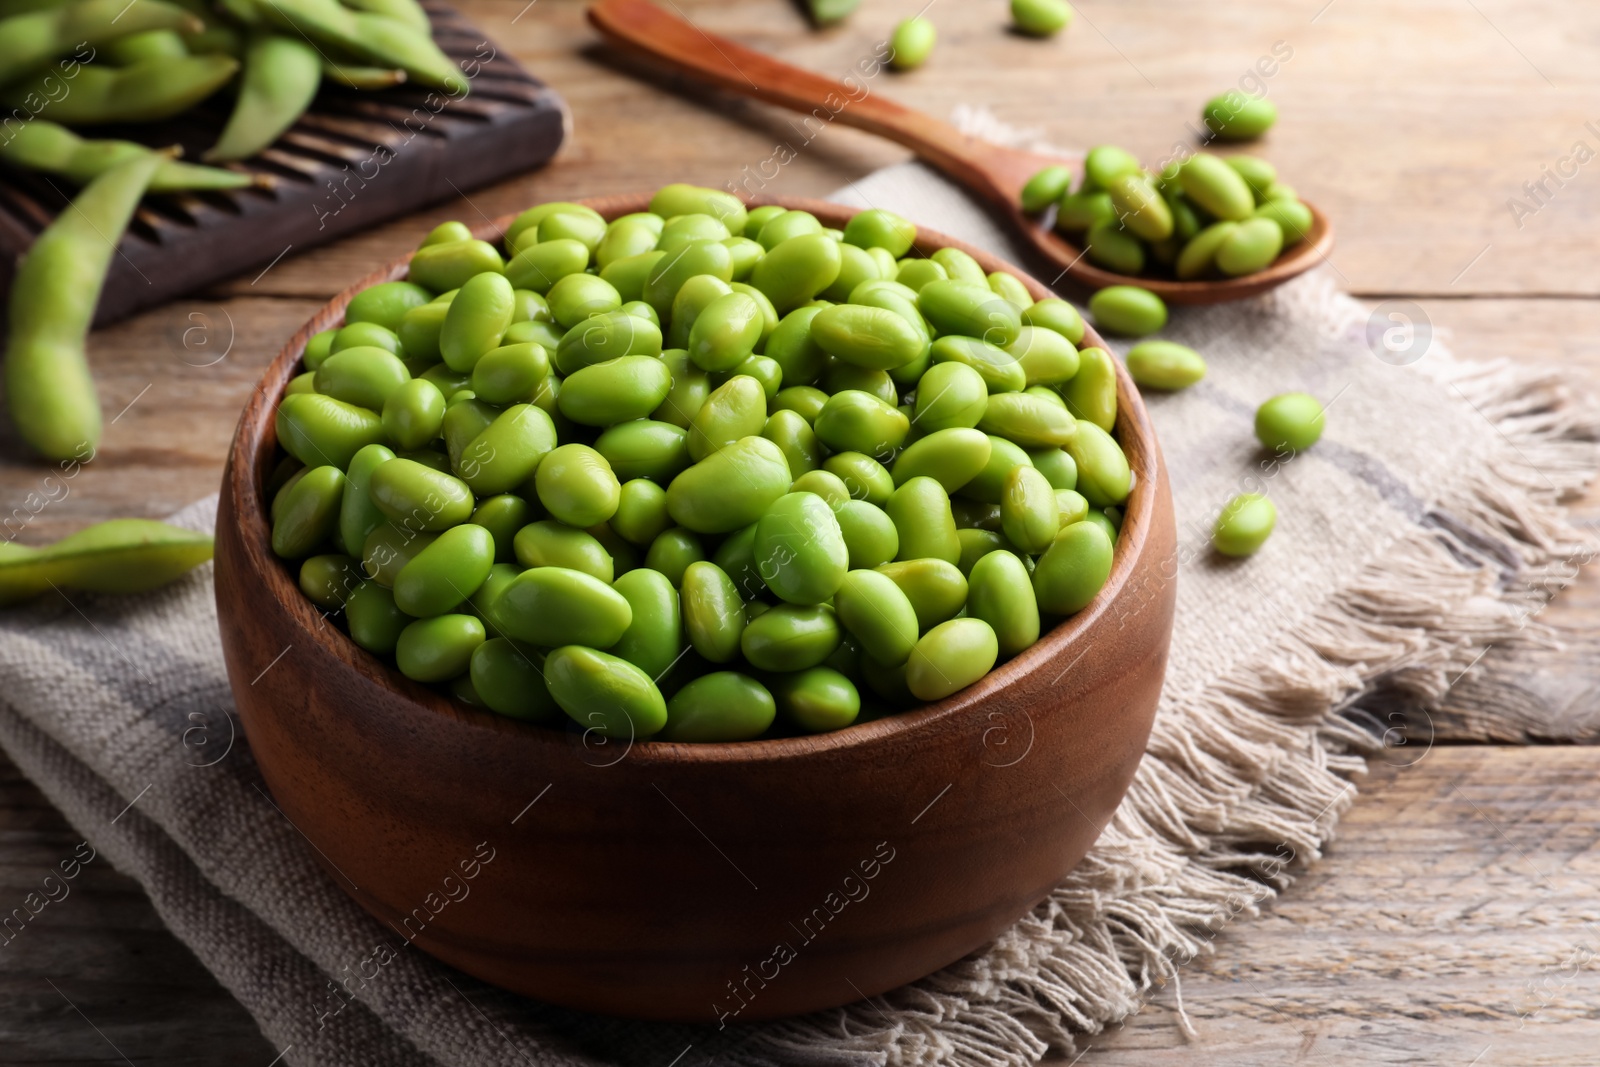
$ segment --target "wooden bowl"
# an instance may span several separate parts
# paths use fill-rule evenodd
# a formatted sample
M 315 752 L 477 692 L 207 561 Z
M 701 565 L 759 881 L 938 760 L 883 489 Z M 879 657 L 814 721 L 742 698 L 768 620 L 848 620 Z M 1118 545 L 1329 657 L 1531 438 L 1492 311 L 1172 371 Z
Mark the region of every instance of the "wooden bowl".
M 1109 582 L 1091 605 L 972 687 L 934 705 L 823 735 L 728 744 L 616 743 L 571 730 L 534 727 L 470 708 L 410 680 L 354 644 L 299 592 L 293 571 L 272 555 L 262 485 L 277 456 L 273 413 L 309 336 L 340 321 L 347 301 L 363 287 L 405 275 L 401 259 L 346 290 L 315 315 L 278 355 L 243 413 L 223 481 L 217 527 L 216 594 L 226 660 L 242 725 L 271 794 L 332 878 L 368 912 L 433 956 L 489 982 L 544 1001 L 625 1016 L 707 1022 L 774 1018 L 848 1003 L 922 977 L 983 946 L 1037 904 L 1082 858 L 1120 802 L 1144 750 L 1164 676 L 1174 606 L 1175 531 L 1166 473 L 1146 412 L 1130 380 L 1120 370 L 1118 434 L 1136 475 Z M 839 227 L 851 212 L 833 203 L 782 200 Z M 978 250 L 923 230 L 918 247 L 962 246 L 990 272 L 1006 265 Z M 646 196 L 592 201 L 607 218 L 646 208 Z M 1049 291 L 1024 276 L 1036 297 Z

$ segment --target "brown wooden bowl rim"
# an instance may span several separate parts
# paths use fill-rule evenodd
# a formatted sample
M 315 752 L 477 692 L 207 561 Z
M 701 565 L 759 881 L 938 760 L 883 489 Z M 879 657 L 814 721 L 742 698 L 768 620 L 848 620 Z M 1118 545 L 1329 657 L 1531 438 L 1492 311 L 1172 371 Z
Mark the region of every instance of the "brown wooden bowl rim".
M 781 760 L 826 751 L 905 740 L 925 726 L 955 715 L 969 714 L 1017 678 L 1062 655 L 1104 618 L 1137 570 L 1152 531 L 1164 476 L 1156 436 L 1136 387 L 1119 361 L 1115 361 L 1119 410 L 1115 429 L 1135 475 L 1108 580 L 1091 604 L 1045 633 L 1034 645 L 967 688 L 943 700 L 828 733 L 724 743 L 629 742 L 628 759 L 669 763 Z M 260 492 L 276 451 L 275 416 L 277 401 L 294 375 L 308 338 L 340 320 L 352 296 L 374 284 L 404 277 L 409 254 L 366 276 L 334 297 L 298 330 L 275 357 L 245 407 L 231 448 L 222 491 L 231 497 L 243 542 L 257 550 L 242 557 L 276 561 Z M 553 744 L 568 745 L 564 731 L 520 722 L 458 702 L 401 674 L 396 668 L 356 645 L 344 631 L 329 625 L 282 565 L 258 572 L 266 593 L 283 606 L 310 641 L 324 641 L 335 655 L 368 681 L 409 698 L 432 711 L 471 726 L 526 736 L 529 731 Z M 1017 275 L 1037 300 L 1055 295 L 1039 281 L 986 251 L 919 226 L 917 248 L 955 247 L 973 256 L 987 272 L 1003 269 Z M 783 197 L 751 198 L 750 206 L 771 203 L 812 212 L 826 223 L 839 225 L 857 210 L 828 201 Z M 630 194 L 578 200 L 609 218 L 647 209 L 649 195 Z M 474 229 L 479 238 L 502 234 L 515 215 L 506 215 Z M 1104 342 L 1087 325 L 1083 347 Z
M 1058 245 L 1072 263 L 1070 274 L 1076 281 L 1095 289 L 1118 285 L 1129 285 L 1147 289 L 1171 303 L 1187 305 L 1204 305 L 1245 299 L 1281 285 L 1327 261 L 1334 243 L 1334 230 L 1331 220 L 1313 204 L 1303 201 L 1312 214 L 1313 224 L 1305 239 L 1292 246 L 1268 267 L 1255 273 L 1234 278 L 1187 281 L 1142 275 L 1130 276 L 1113 272 L 1086 261 L 1082 247 L 1044 225 L 1039 217 L 1013 210 L 1014 219 L 1040 242 Z

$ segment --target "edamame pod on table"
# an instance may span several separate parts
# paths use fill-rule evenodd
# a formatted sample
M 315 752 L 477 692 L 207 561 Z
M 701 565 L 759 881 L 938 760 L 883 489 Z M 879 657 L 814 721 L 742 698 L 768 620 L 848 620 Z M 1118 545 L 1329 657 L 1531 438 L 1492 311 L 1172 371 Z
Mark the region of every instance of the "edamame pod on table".
M 409 78 L 425 86 L 446 91 L 453 97 L 465 97 L 470 85 L 459 67 L 440 49 L 426 29 L 383 15 L 350 10 L 335 0 L 258 0 L 255 7 L 267 21 L 311 40 L 378 64 L 405 70 Z
M 251 37 L 244 56 L 244 66 L 235 106 L 216 144 L 204 153 L 202 159 L 215 162 L 236 161 L 255 155 L 285 132 L 308 109 L 320 83 L 322 60 L 317 51 L 300 37 L 259 31 Z M 141 5 L 152 0 L 138 0 Z
M 122 519 L 96 524 L 45 547 L 31 547 L 8 541 L 0 549 L 0 605 L 10 605 L 54 589 L 98 593 L 141 593 L 165 585 L 212 557 L 213 541 L 211 535 L 151 520 Z
M 183 7 L 158 0 L 79 0 L 75 3 L 54 5 L 0 19 L 0 83 L 10 82 L 84 46 L 91 49 L 122 37 L 159 29 L 193 31 L 201 29 L 201 21 Z
M 82 456 L 97 447 L 102 427 L 97 395 L 84 353 L 87 335 L 112 257 L 140 199 L 164 158 L 150 154 L 123 162 L 92 181 L 35 240 L 17 268 L 10 293 L 5 368 L 6 396 L 12 420 L 24 440 L 49 459 L 60 461 Z M 298 457 L 308 464 L 333 461 Z
M 59 76 L 50 69 L 18 79 L 0 88 L 0 102 L 9 107 L 30 109 L 28 101 L 48 100 L 51 120 L 73 126 L 157 121 L 180 114 L 212 95 L 230 81 L 239 68 L 239 61 L 229 56 L 207 55 L 176 59 L 150 60 L 117 69 L 90 64 L 79 67 L 68 92 L 62 95 Z
M 38 116 L 10 131 L 8 138 L 0 142 L 0 161 L 21 168 L 59 175 L 75 185 L 86 185 L 116 165 L 152 153 L 147 146 L 129 141 L 84 139 L 65 127 Z M 168 193 L 189 191 L 222 191 L 242 188 L 261 183 L 256 176 L 226 169 L 182 163 L 164 156 L 147 188 L 150 193 Z

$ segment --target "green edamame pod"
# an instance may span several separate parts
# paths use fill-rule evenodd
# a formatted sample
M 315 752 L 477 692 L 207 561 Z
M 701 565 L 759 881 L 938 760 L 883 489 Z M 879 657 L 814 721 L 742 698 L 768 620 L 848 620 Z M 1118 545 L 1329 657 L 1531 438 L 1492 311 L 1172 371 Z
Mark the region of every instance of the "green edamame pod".
M 0 145 L 0 161 L 22 168 L 59 175 L 75 185 L 84 186 L 111 168 L 130 159 L 151 154 L 151 149 L 135 142 L 118 140 L 86 140 L 67 128 L 38 117 L 7 131 L 9 135 Z M 247 187 L 259 183 L 255 176 L 225 169 L 182 163 L 164 156 L 147 188 L 150 193 L 169 193 L 191 191 L 222 191 Z
M 63 461 L 95 450 L 102 426 L 97 396 L 85 355 L 85 341 L 115 247 L 164 157 L 152 154 L 123 162 L 92 181 L 35 240 L 17 268 L 10 293 L 5 369 L 6 395 L 12 421 L 25 441 L 50 460 Z M 334 460 L 308 459 L 296 451 L 296 456 L 309 464 Z
M 207 162 L 242 161 L 270 145 L 304 113 L 317 93 L 323 64 L 316 50 L 297 35 L 258 32 L 252 35 L 244 55 L 244 65 L 235 106 L 216 144 L 202 155 Z
M 749 740 L 762 734 L 771 724 L 776 714 L 776 707 L 772 696 L 764 686 L 746 675 L 732 671 L 719 671 L 698 677 L 682 687 L 667 703 L 667 723 L 658 736 L 663 741 L 692 742 L 727 742 Z
M 321 61 L 321 75 L 334 84 L 357 90 L 374 91 L 390 88 L 405 83 L 407 76 L 405 71 L 388 67 L 354 64 L 323 57 Z
M 317 42 L 377 64 L 405 70 L 409 78 L 427 87 L 446 91 L 452 98 L 466 97 L 470 85 L 457 64 L 436 45 L 427 29 L 380 14 L 351 10 L 334 0 L 264 0 L 254 6 L 267 21 Z
M 624 659 L 588 647 L 569 645 L 553 649 L 545 659 L 545 677 L 550 694 L 574 722 L 603 736 L 617 738 L 646 738 L 658 733 L 667 722 L 666 702 L 649 675 Z
M 60 77 L 50 67 L 6 84 L 0 91 L 0 104 L 32 112 L 40 100 L 49 100 L 50 120 L 71 126 L 158 121 L 185 112 L 230 82 L 240 63 L 229 55 L 204 55 L 178 59 L 154 59 L 121 68 L 81 65 L 71 82 L 70 92 L 62 94 Z
M 76 3 L 56 5 L 0 18 L 0 83 L 8 83 L 86 46 L 92 55 L 94 48 L 126 36 L 154 30 L 196 31 L 202 27 L 198 19 L 180 6 L 156 0 L 140 0 L 136 3 L 114 0 L 80 0 Z
M 0 555 L 0 605 L 13 604 L 54 588 L 102 593 L 142 593 L 167 584 L 212 557 L 212 536 L 151 520 L 119 519 L 96 524 L 47 546 L 35 548 L 8 541 Z

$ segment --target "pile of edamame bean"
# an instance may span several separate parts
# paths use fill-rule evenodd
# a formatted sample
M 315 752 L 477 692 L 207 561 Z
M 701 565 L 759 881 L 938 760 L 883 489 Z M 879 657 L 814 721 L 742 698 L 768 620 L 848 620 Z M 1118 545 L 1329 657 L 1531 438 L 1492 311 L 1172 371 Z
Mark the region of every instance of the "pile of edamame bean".
M 243 160 L 269 146 L 306 111 L 323 81 L 359 89 L 382 89 L 410 79 L 458 98 L 468 93 L 467 78 L 432 39 L 429 19 L 417 0 L 35 0 L 0 0 L 0 163 L 62 179 L 83 190 L 39 236 L 19 267 L 10 298 L 6 377 L 8 406 L 23 439 L 47 458 L 65 462 L 97 448 L 101 430 L 99 404 L 84 353 L 85 340 L 112 255 L 143 195 L 230 190 L 257 184 L 257 177 L 227 168 L 176 163 L 177 149 L 158 151 L 132 141 L 84 139 L 67 127 L 159 121 L 181 114 L 229 86 L 237 89 L 229 118 L 204 159 L 215 164 Z
M 1155 174 L 1146 171 L 1130 153 L 1107 144 L 1092 149 L 1085 157 L 1083 179 L 1072 189 L 1072 173 L 1064 166 L 1045 167 L 1031 178 L 1020 194 L 1022 210 L 1035 214 L 1055 208 L 1054 228 L 1082 243 L 1089 261 L 1122 275 L 1170 275 L 1182 280 L 1245 276 L 1268 268 L 1284 250 L 1305 239 L 1314 223 L 1312 213 L 1289 185 L 1278 180 L 1273 164 L 1252 155 L 1234 155 L 1224 158 L 1202 151 Z
M 1046 626 L 1087 606 L 1107 580 L 1132 473 L 1114 434 L 1118 383 L 1112 358 L 1101 347 L 1078 348 L 1085 326 L 1070 303 L 1033 299 L 1016 276 L 985 271 L 961 250 L 916 251 L 914 225 L 884 210 L 863 211 L 834 231 L 808 212 L 746 205 L 718 190 L 671 184 L 643 212 L 608 221 L 584 205 L 547 203 L 518 215 L 498 247 L 449 222 L 432 232 L 412 259 L 408 279 L 371 286 L 350 301 L 343 326 L 314 335 L 276 413 L 277 438 L 289 453 L 267 481 L 273 550 L 294 568 L 306 597 L 342 620 L 356 645 L 394 660 L 405 675 L 507 716 L 642 740 L 723 741 L 828 730 L 956 693 L 1035 643 Z

